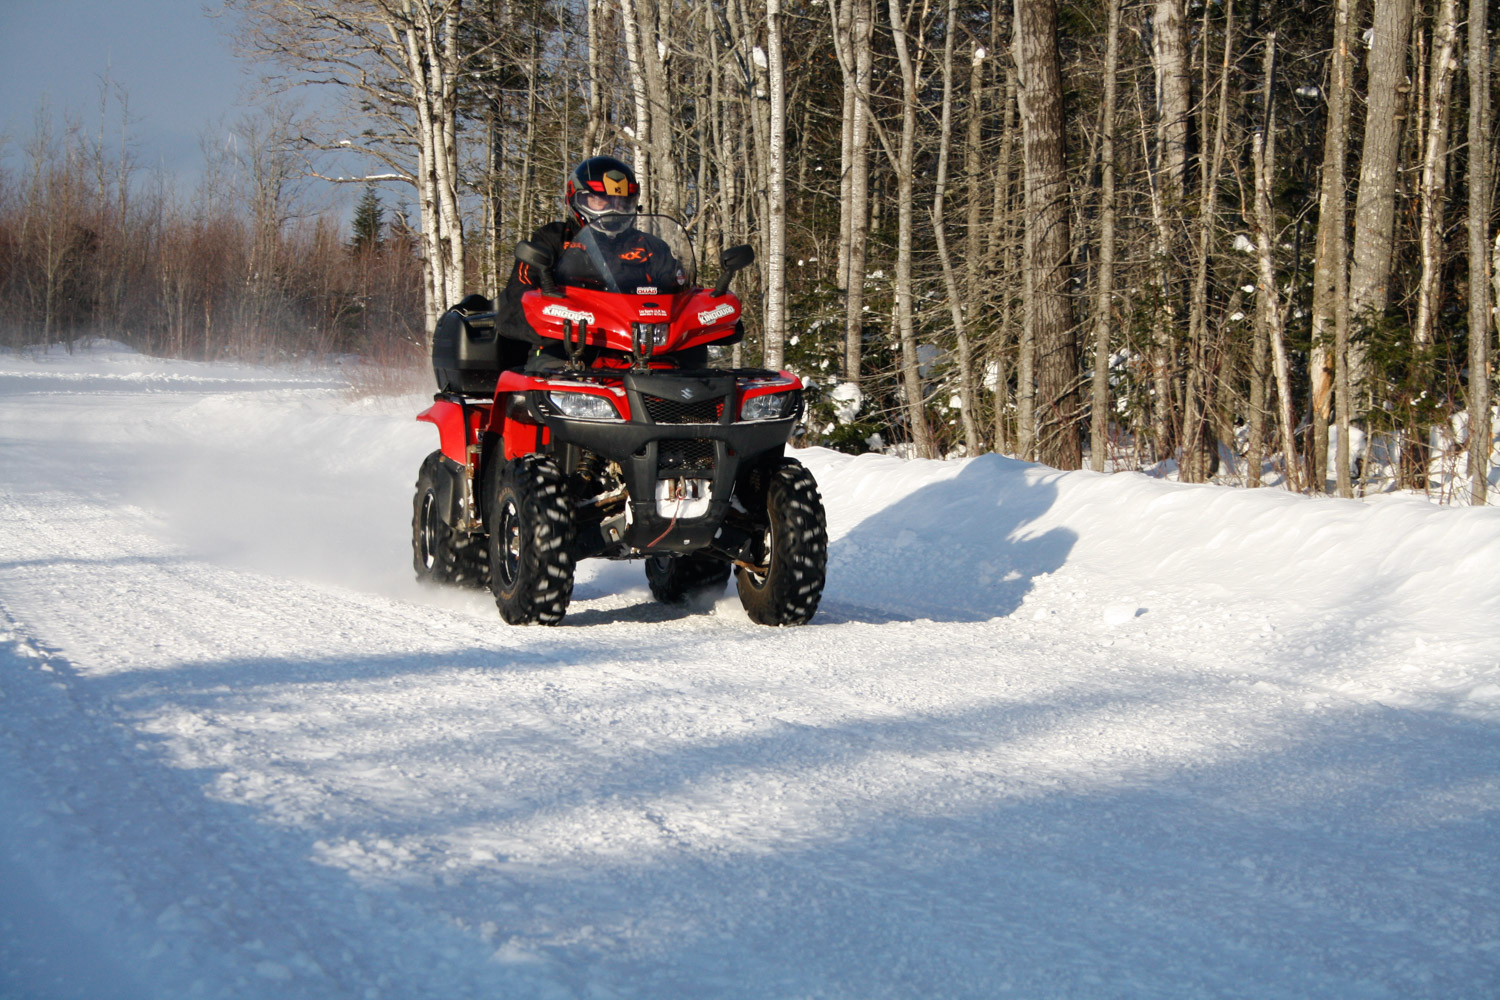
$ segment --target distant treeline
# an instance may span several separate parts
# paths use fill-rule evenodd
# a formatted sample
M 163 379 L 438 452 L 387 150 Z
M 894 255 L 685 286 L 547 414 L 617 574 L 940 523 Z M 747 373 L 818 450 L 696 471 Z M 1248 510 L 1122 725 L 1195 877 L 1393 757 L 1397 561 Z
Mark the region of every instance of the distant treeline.
M 308 217 L 301 214 L 302 161 L 288 146 L 274 112 L 245 121 L 222 154 L 205 156 L 205 171 L 195 191 L 183 195 L 132 164 L 128 134 L 123 143 L 74 128 L 56 136 L 43 124 L 27 141 L 19 165 L 0 172 L 0 344 L 15 348 L 97 335 L 118 339 L 146 353 L 192 359 L 234 358 L 269 361 L 338 353 L 407 360 L 420 354 L 423 341 L 421 278 L 415 240 L 403 217 L 386 209 L 369 190 L 350 233 L 331 211 Z

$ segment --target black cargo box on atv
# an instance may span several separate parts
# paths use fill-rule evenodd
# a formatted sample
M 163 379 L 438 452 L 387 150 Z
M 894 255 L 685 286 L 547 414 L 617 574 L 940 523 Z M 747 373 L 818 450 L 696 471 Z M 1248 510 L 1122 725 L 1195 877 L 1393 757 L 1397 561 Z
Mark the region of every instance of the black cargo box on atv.
M 433 337 L 432 362 L 439 391 L 458 394 L 492 396 L 501 371 L 523 366 L 531 346 L 526 342 L 502 336 L 497 326 L 497 315 L 488 299 L 473 294 L 444 314 L 438 321 Z

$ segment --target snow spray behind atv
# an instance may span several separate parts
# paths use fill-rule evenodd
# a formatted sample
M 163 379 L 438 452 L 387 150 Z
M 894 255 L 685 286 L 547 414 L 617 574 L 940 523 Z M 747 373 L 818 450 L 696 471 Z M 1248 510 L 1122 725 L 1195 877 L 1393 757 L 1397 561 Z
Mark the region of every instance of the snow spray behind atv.
M 501 336 L 494 311 L 450 310 L 437 325 L 432 356 L 440 392 L 418 419 L 437 425 L 441 447 L 422 463 L 414 497 L 413 541 L 415 569 L 420 582 L 490 587 L 505 622 L 556 625 L 566 614 L 578 559 L 644 557 L 651 594 L 668 604 L 722 592 L 732 571 L 748 617 L 766 625 L 803 625 L 815 614 L 824 584 L 827 544 L 825 511 L 812 474 L 783 453 L 802 411 L 802 381 L 787 371 L 703 368 L 707 345 L 731 342 L 740 334 L 740 301 L 727 288 L 733 274 L 754 261 L 748 245 L 721 254 L 721 276 L 712 290 L 693 284 L 691 244 L 681 226 L 666 217 L 640 216 L 636 225 L 669 245 L 687 272 L 675 287 L 621 286 L 604 253 L 591 255 L 603 272 L 599 281 L 559 287 L 551 280 L 552 254 L 537 243 L 521 243 L 516 258 L 543 278 L 521 298 L 526 318 L 538 335 L 561 346 L 551 371 L 527 362 L 528 344 Z

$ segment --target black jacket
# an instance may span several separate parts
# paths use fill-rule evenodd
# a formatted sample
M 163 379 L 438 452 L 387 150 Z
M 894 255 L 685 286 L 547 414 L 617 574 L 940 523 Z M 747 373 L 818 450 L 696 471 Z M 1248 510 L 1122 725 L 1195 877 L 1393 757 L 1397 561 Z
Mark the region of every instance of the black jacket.
M 617 282 L 619 291 L 634 294 L 669 294 L 681 288 L 683 277 L 680 265 L 665 241 L 633 228 L 614 238 L 595 233 L 599 248 Z M 607 283 L 594 263 L 584 243 L 577 241 L 578 227 L 572 220 L 549 223 L 536 230 L 530 240 L 551 251 L 554 260 L 553 275 L 557 284 L 600 289 L 607 289 Z M 499 328 L 503 335 L 540 345 L 545 341 L 527 324 L 520 300 L 525 291 L 541 286 L 531 266 L 517 262 L 497 305 Z
M 498 330 L 504 336 L 538 345 L 545 341 L 531 327 L 525 318 L 521 302 L 523 292 L 539 287 L 528 266 L 518 262 L 513 266 L 511 275 L 496 304 Z M 540 227 L 532 234 L 531 241 L 550 250 L 555 261 L 563 257 L 564 245 L 577 233 L 577 225 L 570 221 L 556 221 Z

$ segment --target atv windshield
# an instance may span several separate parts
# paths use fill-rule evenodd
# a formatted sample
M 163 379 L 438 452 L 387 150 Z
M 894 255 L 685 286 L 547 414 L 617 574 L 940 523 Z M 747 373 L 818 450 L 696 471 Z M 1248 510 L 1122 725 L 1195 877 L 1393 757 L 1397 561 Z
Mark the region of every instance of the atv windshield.
M 691 242 L 684 228 L 670 217 L 657 215 L 638 215 L 630 228 L 617 235 L 605 234 L 588 225 L 568 242 L 557 268 L 557 278 L 560 283 L 629 294 L 665 295 L 694 287 L 694 257 Z

